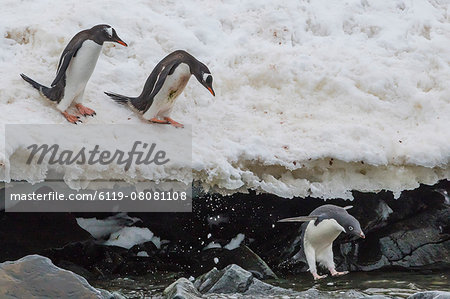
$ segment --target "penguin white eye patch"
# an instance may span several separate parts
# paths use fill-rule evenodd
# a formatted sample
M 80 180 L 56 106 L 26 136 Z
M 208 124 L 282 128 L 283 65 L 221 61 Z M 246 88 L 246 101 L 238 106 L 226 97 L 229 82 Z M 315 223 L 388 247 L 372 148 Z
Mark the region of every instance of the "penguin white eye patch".
M 113 31 L 112 32 L 112 27 L 108 27 L 110 28 L 105 28 L 105 32 L 111 37 L 112 37 Z
M 203 73 L 203 79 L 202 77 L 203 81 L 206 81 L 208 76 L 212 75 L 209 73 Z
M 348 228 L 351 232 L 354 228 L 352 226 L 349 226 Z

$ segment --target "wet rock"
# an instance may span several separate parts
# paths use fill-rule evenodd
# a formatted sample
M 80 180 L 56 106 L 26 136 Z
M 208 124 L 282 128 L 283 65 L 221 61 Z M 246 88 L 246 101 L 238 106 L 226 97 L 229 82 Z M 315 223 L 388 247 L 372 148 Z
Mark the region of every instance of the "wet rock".
M 97 278 L 97 275 L 95 275 L 91 272 L 84 268 L 72 262 L 63 260 L 57 264 L 57 266 L 66 270 L 68 270 L 77 274 L 83 277 L 89 281 L 93 280 Z
M 269 284 L 263 282 L 257 279 L 254 279 L 253 282 L 243 294 L 245 295 L 258 297 L 261 298 L 268 296 L 290 296 L 295 297 L 300 296 L 300 292 L 297 292 L 279 287 L 273 286 Z M 321 298 L 316 296 L 312 296 L 310 298 Z M 305 296 L 301 298 L 307 298 L 309 297 Z M 303 292 L 304 296 L 307 293 Z
M 5 262 L 0 264 L 0 297 L 3 298 L 95 298 L 120 298 L 119 295 L 116 296 L 106 291 L 93 288 L 84 278 L 74 273 L 57 267 L 47 258 L 37 255 L 29 255 L 18 260 Z
M 164 264 L 157 256 L 147 257 L 137 256 L 136 252 L 137 248 L 128 250 L 124 248 L 115 246 L 107 246 L 93 240 L 85 242 L 79 242 L 70 244 L 62 248 L 46 250 L 42 253 L 48 257 L 58 266 L 72 271 L 85 277 L 90 281 L 94 279 L 111 277 L 118 275 L 126 276 L 131 275 L 143 275 L 154 272 L 158 268 L 164 269 Z M 141 248 L 149 248 L 149 246 L 145 246 Z
M 446 269 L 450 268 L 450 236 L 443 232 L 443 227 L 450 225 L 450 210 L 448 207 L 438 210 L 429 210 L 421 212 L 414 217 L 391 225 L 373 236 L 372 240 L 362 241 L 359 248 L 355 248 L 354 255 L 356 262 L 348 268 L 354 270 L 361 270 L 368 271 L 378 269 L 385 267 L 391 268 L 434 269 Z
M 261 297 L 274 296 L 283 296 L 281 295 L 294 296 L 298 295 L 301 293 L 273 286 L 263 282 L 258 279 L 253 277 L 253 274 L 234 264 L 232 264 L 221 270 L 214 268 L 207 273 L 199 277 L 195 280 L 194 285 L 202 294 L 238 294 Z
M 269 266 L 255 253 L 247 246 L 242 244 L 242 245 L 232 250 L 230 250 L 223 248 L 214 248 L 203 250 L 193 257 L 198 263 L 193 266 L 192 270 L 197 271 L 201 271 L 205 269 L 211 269 L 215 267 L 219 268 L 223 268 L 231 264 L 235 264 L 252 273 L 256 278 L 263 279 L 276 279 L 278 278 Z
M 140 252 L 146 252 L 147 254 L 147 255 L 151 256 L 155 255 L 158 251 L 158 249 L 155 244 L 151 241 L 149 241 L 147 242 L 133 246 L 129 251 L 137 255 Z
M 164 290 L 163 294 L 166 299 L 197 299 L 202 298 L 202 296 L 195 287 L 192 283 L 192 282 L 185 278 L 180 278 L 169 286 Z
M 436 291 L 427 291 L 425 292 L 420 292 L 408 297 L 408 299 L 450 299 L 450 292 Z
M 366 296 L 362 293 L 352 290 L 344 292 L 339 292 L 338 297 L 334 294 L 329 294 L 320 291 L 314 288 L 301 292 L 295 291 L 274 286 L 266 283 L 256 278 L 249 272 L 236 265 L 230 265 L 221 271 L 215 268 L 196 279 L 193 285 L 195 290 L 192 290 L 192 284 L 186 279 L 182 279 L 179 288 L 183 291 L 179 293 L 186 297 L 178 297 L 181 298 L 193 298 L 188 296 L 193 295 L 197 297 L 202 296 L 198 292 L 204 295 L 202 298 L 278 298 L 282 297 L 311 299 L 320 298 L 326 299 L 333 298 L 361 298 Z M 173 290 L 175 284 L 167 288 L 164 294 L 169 290 Z M 168 298 L 175 298 L 173 297 L 165 297 Z
M 198 289 L 202 293 L 223 293 L 227 294 L 238 293 L 244 293 L 249 287 L 253 282 L 253 275 L 249 272 L 236 265 L 232 264 L 220 271 L 215 268 L 196 279 L 194 284 Z

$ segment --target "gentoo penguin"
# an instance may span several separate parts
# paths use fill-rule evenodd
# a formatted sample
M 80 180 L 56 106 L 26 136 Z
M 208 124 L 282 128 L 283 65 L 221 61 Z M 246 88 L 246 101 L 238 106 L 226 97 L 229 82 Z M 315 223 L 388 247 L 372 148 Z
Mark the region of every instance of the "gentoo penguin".
M 96 25 L 90 29 L 81 31 L 73 37 L 64 50 L 59 61 L 56 77 L 51 84 L 50 88 L 40 84 L 23 74 L 20 74 L 22 78 L 29 83 L 48 99 L 58 103 L 57 107 L 68 121 L 75 124 L 80 121 L 78 116 L 70 114 L 66 111 L 73 101 L 77 102 L 75 106 L 82 115 L 86 115 L 95 116 L 95 111 L 84 106 L 81 103 L 86 85 L 94 69 L 101 51 L 104 42 L 116 42 L 124 46 L 128 45 L 119 38 L 114 29 L 108 25 Z
M 210 91 L 213 96 L 215 95 L 212 85 L 213 78 L 207 66 L 185 51 L 181 50 L 177 50 L 168 55 L 158 63 L 149 76 L 144 86 L 142 93 L 137 97 L 128 97 L 114 93 L 104 92 L 115 101 L 121 104 L 127 104 L 132 108 L 143 114 L 143 118 L 153 123 L 166 124 L 170 124 L 176 127 L 182 127 L 184 126 L 169 117 L 176 99 L 182 92 L 193 74 L 201 84 Z
M 329 270 L 332 276 L 346 275 L 349 271 L 340 272 L 336 271 L 333 256 L 332 246 L 334 241 L 339 235 L 342 232 L 364 238 L 365 236 L 361 229 L 359 221 L 346 211 L 353 206 L 343 207 L 328 204 L 319 207 L 312 211 L 309 216 L 304 216 L 282 219 L 277 222 L 305 222 L 302 226 L 301 240 L 302 250 L 305 255 L 310 271 L 315 280 L 326 277 L 328 275 L 318 275 L 316 267 L 316 261 Z

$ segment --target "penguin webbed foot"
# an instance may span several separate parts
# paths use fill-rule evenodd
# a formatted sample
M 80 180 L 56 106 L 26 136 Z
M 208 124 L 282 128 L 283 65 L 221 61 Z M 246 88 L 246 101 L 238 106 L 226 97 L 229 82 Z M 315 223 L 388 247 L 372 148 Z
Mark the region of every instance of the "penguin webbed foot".
M 311 274 L 313 275 L 314 280 L 319 280 L 327 277 L 329 275 L 325 274 L 323 275 L 319 275 L 316 273 Z
M 331 275 L 334 277 L 341 276 L 345 275 L 349 273 L 349 271 L 345 271 L 339 272 L 334 269 L 332 270 L 330 270 Z
M 150 119 L 149 121 L 153 123 L 164 124 L 170 124 L 175 127 L 178 128 L 183 128 L 184 126 L 183 124 L 179 123 L 168 117 L 164 117 L 164 120 L 161 120 L 155 117 L 155 118 Z
M 166 120 L 161 120 L 157 118 L 153 118 L 148 121 L 152 123 L 163 124 L 168 124 L 170 123 Z
M 64 111 L 63 113 L 62 111 L 63 116 L 71 123 L 76 124 L 79 122 L 82 123 L 82 122 L 79 117 L 79 116 L 74 115 L 70 114 L 69 113 Z
M 77 104 L 74 106 L 78 109 L 79 113 L 83 115 L 84 116 L 92 116 L 92 117 L 96 115 L 96 112 L 93 110 L 89 108 L 84 106 L 81 104 Z
M 177 128 L 184 128 L 184 125 L 175 121 L 172 119 L 168 117 L 163 118 L 173 126 Z

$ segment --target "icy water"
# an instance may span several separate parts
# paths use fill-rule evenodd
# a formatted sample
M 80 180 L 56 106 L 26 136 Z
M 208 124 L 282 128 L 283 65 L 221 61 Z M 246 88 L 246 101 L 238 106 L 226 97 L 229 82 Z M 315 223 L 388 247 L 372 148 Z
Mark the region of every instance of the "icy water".
M 328 297 L 337 298 L 344 298 L 343 293 L 352 290 L 360 292 L 367 295 L 382 295 L 394 298 L 405 298 L 417 292 L 428 290 L 433 290 L 450 291 L 450 272 L 444 272 L 427 274 L 412 272 L 375 272 L 367 273 L 355 272 L 339 278 L 327 278 L 315 283 L 307 273 L 300 275 L 280 278 L 279 280 L 265 281 L 266 282 L 281 287 L 298 291 L 305 291 L 312 288 L 320 291 Z M 170 284 L 182 276 L 180 273 L 159 273 L 140 277 L 120 278 L 108 281 L 97 281 L 93 283 L 94 286 L 111 291 L 118 291 L 127 298 L 152 298 L 159 297 L 164 289 Z M 236 296 L 219 296 L 222 298 L 236 298 Z

